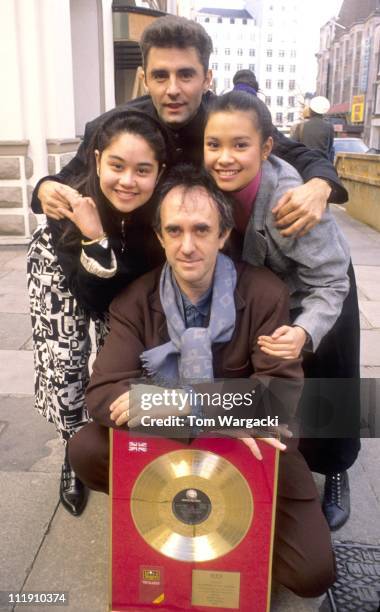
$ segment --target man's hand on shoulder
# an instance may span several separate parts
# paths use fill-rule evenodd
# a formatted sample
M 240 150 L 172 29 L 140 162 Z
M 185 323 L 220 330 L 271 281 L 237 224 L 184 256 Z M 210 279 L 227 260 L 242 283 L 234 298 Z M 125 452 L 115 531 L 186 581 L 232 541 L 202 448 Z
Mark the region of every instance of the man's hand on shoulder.
M 41 184 L 38 191 L 38 197 L 41 202 L 41 204 L 44 214 L 54 219 L 59 220 L 64 218 L 64 216 L 60 210 L 62 208 L 70 210 L 70 203 L 69 198 L 79 194 L 75 189 L 55 181 L 45 180 Z
M 302 236 L 306 234 L 316 225 L 320 222 L 327 205 L 327 202 L 331 192 L 331 187 L 325 180 L 318 178 L 313 178 L 304 184 L 289 190 L 282 196 L 275 207 L 272 211 L 275 216 L 276 224 L 282 236 Z

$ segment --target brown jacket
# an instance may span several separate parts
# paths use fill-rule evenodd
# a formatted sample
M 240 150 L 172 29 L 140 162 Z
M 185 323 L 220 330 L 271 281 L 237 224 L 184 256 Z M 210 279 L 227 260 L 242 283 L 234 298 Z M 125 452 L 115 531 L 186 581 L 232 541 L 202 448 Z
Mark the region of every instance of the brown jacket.
M 129 379 L 142 376 L 140 356 L 143 351 L 169 341 L 165 317 L 159 297 L 159 282 L 161 267 L 138 279 L 113 300 L 110 307 L 111 329 L 104 346 L 97 357 L 86 396 L 89 413 L 94 420 L 105 427 L 116 427 L 109 417 L 109 405 L 129 388 Z M 235 292 L 236 320 L 235 330 L 229 343 L 213 345 L 214 372 L 215 378 L 245 378 L 263 375 L 301 381 L 304 375 L 300 360 L 284 360 L 267 355 L 260 350 L 257 344 L 257 336 L 271 334 L 278 326 L 288 323 L 288 291 L 284 283 L 267 268 L 253 267 L 246 263 L 236 264 L 238 279 Z M 314 483 L 302 457 L 296 449 L 298 441 L 294 438 L 285 442 L 289 450 L 281 454 L 279 486 L 279 494 L 289 498 L 312 499 L 316 494 Z M 300 388 L 296 383 L 296 389 L 288 388 L 296 404 Z
M 159 297 L 159 282 L 161 267 L 136 280 L 113 301 L 110 308 L 111 322 L 111 330 L 101 351 L 95 362 L 93 372 L 87 392 L 87 404 L 90 415 L 97 422 L 107 427 L 115 426 L 109 417 L 109 407 L 112 402 L 129 388 L 129 381 L 142 375 L 140 356 L 144 350 L 150 349 L 169 341 L 165 317 Z M 237 264 L 238 279 L 235 294 L 236 318 L 235 330 L 229 343 L 221 343 L 213 345 L 214 378 L 233 379 L 254 377 L 260 374 L 281 379 L 302 379 L 303 374 L 300 360 L 285 360 L 266 355 L 257 346 L 257 336 L 271 334 L 278 326 L 288 323 L 288 289 L 272 272 L 265 268 L 253 267 L 245 263 Z

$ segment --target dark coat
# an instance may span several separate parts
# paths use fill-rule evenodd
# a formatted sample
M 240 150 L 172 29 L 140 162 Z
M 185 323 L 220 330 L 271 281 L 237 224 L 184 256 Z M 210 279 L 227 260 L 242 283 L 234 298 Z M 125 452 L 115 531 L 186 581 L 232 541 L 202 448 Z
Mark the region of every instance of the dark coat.
M 315 149 L 321 152 L 326 158 L 331 160 L 333 156 L 334 140 L 334 130 L 332 124 L 331 124 L 322 118 L 324 117 L 315 115 L 308 120 L 297 126 L 297 130 L 295 134 L 295 139 L 302 143 L 310 149 Z

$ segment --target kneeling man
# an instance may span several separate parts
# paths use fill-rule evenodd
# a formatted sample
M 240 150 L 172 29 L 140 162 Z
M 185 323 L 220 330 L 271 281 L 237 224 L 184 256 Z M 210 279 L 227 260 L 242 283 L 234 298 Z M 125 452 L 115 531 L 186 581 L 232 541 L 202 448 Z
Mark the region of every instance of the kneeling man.
M 245 263 L 234 264 L 231 259 L 220 253 L 234 224 L 231 205 L 206 172 L 187 166 L 172 169 L 159 192 L 157 198 L 156 232 L 166 254 L 167 261 L 163 268 L 155 270 L 138 279 L 115 299 L 110 308 L 111 330 L 96 361 L 87 394 L 88 409 L 93 421 L 82 428 L 69 442 L 70 462 L 78 476 L 91 488 L 108 493 L 108 470 L 109 462 L 108 427 L 130 429 L 136 420 L 129 394 L 131 380 L 144 376 L 161 381 L 179 380 L 182 384 L 188 381 L 252 377 L 265 375 L 285 379 L 301 379 L 302 373 L 300 360 L 285 360 L 262 353 L 256 341 L 260 335 L 269 335 L 279 326 L 288 323 L 288 293 L 284 284 L 266 268 L 255 268 Z M 334 562 L 329 531 L 321 510 L 317 492 L 310 472 L 293 439 L 286 448 L 278 439 L 265 440 L 281 449 L 273 573 L 276 580 L 302 597 L 313 597 L 323 594 L 334 581 Z M 258 448 L 252 438 L 243 440 L 258 457 Z

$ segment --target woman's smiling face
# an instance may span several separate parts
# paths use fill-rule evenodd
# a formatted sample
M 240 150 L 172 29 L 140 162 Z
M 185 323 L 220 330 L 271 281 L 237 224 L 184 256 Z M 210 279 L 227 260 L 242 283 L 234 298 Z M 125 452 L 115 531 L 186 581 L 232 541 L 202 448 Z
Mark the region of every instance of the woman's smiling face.
M 104 195 L 114 207 L 122 213 L 128 213 L 145 204 L 151 197 L 158 177 L 159 165 L 155 157 L 155 153 L 147 141 L 139 135 L 126 132 L 122 132 L 112 139 L 109 146 L 105 148 L 101 155 L 95 150 L 100 187 Z
M 234 110 L 230 111 L 219 111 L 211 114 L 206 125 L 204 141 L 204 160 L 205 166 L 217 183 L 220 189 L 230 192 L 239 190 L 245 187 L 258 173 L 263 160 L 267 158 L 272 148 L 273 142 L 271 136 L 263 145 L 261 141 L 262 135 L 255 125 L 255 119 L 252 112 Z

